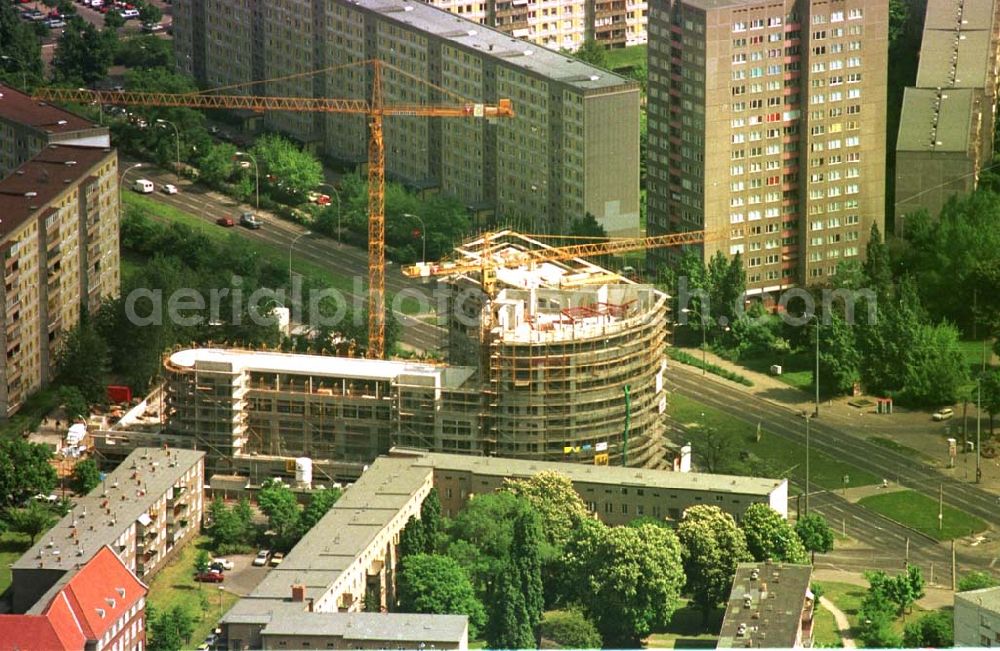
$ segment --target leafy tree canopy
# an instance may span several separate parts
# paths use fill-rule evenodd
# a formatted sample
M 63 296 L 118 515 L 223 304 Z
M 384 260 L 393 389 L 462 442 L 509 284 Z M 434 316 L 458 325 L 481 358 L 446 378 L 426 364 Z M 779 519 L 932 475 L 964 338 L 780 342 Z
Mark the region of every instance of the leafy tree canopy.
M 814 559 L 816 552 L 827 553 L 833 550 L 834 542 L 834 535 L 825 518 L 821 515 L 814 513 L 809 513 L 798 519 L 795 526 L 795 531 L 806 550 L 812 553 Z
M 458 563 L 449 557 L 436 555 L 418 554 L 407 558 L 398 576 L 400 609 L 404 612 L 436 614 L 463 614 L 469 617 L 469 637 L 477 637 L 485 622 L 485 612 L 482 604 L 476 597 L 468 577 Z
M 677 536 L 681 545 L 682 559 L 687 582 L 686 590 L 690 593 L 695 604 L 700 607 L 705 618 L 719 604 L 726 600 L 730 592 L 738 563 L 752 560 L 744 534 L 737 526 L 733 517 L 715 506 L 700 505 L 686 509 L 677 529 Z
M 776 562 L 803 563 L 808 562 L 805 549 L 800 539 L 786 519 L 768 505 L 757 503 L 748 507 L 742 520 L 741 527 L 746 537 L 748 549 L 756 561 L 772 560 Z
M 92 459 L 86 459 L 77 463 L 74 468 L 72 474 L 72 480 L 71 484 L 74 491 L 79 495 L 85 495 L 91 492 L 101 482 L 101 474 L 97 463 Z
M 49 462 L 52 456 L 50 450 L 44 445 L 34 444 L 19 438 L 0 439 L 0 508 L 22 505 L 30 497 L 37 494 L 49 494 L 57 483 L 56 471 Z
M 553 471 L 544 471 L 526 479 L 508 479 L 504 481 L 503 489 L 525 498 L 530 505 L 539 513 L 546 540 L 556 548 L 561 548 L 582 519 L 589 518 L 589 512 L 581 497 L 576 491 L 568 477 Z
M 31 501 L 25 508 L 11 508 L 6 511 L 4 517 L 9 530 L 29 537 L 33 546 L 38 536 L 54 525 L 58 518 L 48 507 L 37 501 Z
M 951 612 L 943 611 L 934 611 L 906 624 L 904 631 L 903 644 L 909 648 L 947 648 L 953 646 L 954 639 L 953 616 Z
M 961 592 L 993 587 L 1000 585 L 999 581 L 987 572 L 979 571 L 971 571 L 961 577 L 958 583 L 958 591 Z
M 557 644 L 562 648 L 573 649 L 600 649 L 602 645 L 602 639 L 594 624 L 579 611 L 573 609 L 561 611 L 550 611 L 546 612 L 541 625 L 541 637 Z

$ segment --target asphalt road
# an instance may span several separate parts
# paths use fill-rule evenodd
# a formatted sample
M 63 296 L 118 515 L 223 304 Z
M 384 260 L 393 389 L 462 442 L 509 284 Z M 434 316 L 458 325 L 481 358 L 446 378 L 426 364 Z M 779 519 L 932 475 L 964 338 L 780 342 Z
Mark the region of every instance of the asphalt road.
M 364 305 L 367 301 L 365 287 L 367 283 L 367 251 L 318 234 L 297 238 L 308 230 L 303 226 L 263 213 L 265 222 L 261 229 L 253 230 L 237 227 L 229 231 L 288 250 L 294 244 L 293 257 L 322 265 L 335 274 L 356 279 L 353 284 L 361 290 L 343 292 L 348 305 Z M 174 183 L 182 189 L 177 195 L 165 195 L 158 191 L 151 197 L 213 223 L 218 217 L 227 216 L 237 219 L 241 211 L 253 208 L 235 200 L 185 182 L 179 183 L 174 174 L 155 168 L 146 167 L 130 171 L 125 181 L 130 187 L 137 178 L 145 178 L 154 182 L 158 188 L 165 183 Z M 397 311 L 396 316 L 402 325 L 400 339 L 403 343 L 423 351 L 439 351 L 445 343 L 446 330 Z M 426 287 L 419 282 L 405 278 L 394 264 L 386 267 L 386 290 L 393 294 L 406 290 L 408 294 L 419 293 L 427 297 L 428 305 L 433 306 Z M 120 168 L 125 169 L 133 162 L 121 161 Z
M 1000 496 L 982 489 L 973 484 L 960 482 L 913 458 L 863 440 L 824 422 L 821 417 L 812 421 L 810 446 L 816 450 L 936 499 L 942 485 L 945 503 L 977 516 L 994 526 L 1000 526 Z M 784 439 L 802 442 L 804 438 L 804 420 L 790 409 L 744 391 L 735 390 L 713 380 L 709 381 L 698 371 L 692 371 L 679 364 L 672 364 L 672 378 L 674 389 L 679 393 L 754 425 L 761 421 L 767 430 Z

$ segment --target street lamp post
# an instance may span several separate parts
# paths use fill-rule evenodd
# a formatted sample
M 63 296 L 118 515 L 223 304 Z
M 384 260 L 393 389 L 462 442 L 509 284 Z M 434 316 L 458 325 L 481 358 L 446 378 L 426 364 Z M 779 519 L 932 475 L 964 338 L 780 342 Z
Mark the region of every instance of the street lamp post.
M 342 205 L 338 190 L 331 184 L 323 182 L 317 187 L 326 187 L 330 189 L 337 201 L 337 238 L 338 246 L 342 246 L 341 237 L 341 227 Z
M 245 156 L 250 157 L 254 165 L 255 175 L 255 193 L 256 211 L 259 212 L 259 170 L 256 158 L 253 154 L 249 152 L 238 151 L 234 154 L 237 156 Z
M 815 350 L 815 370 L 814 374 L 815 396 L 815 408 L 813 416 L 818 418 L 820 403 L 820 386 L 819 382 L 820 370 L 819 352 L 820 348 L 820 333 L 821 323 L 819 313 L 813 313 L 808 320 L 815 319 L 816 325 Z
M 810 476 L 810 426 L 811 416 L 807 414 L 806 419 L 806 461 L 805 468 L 806 472 L 805 481 L 805 514 L 808 515 L 809 511 Z
M 421 262 L 426 262 L 426 227 L 423 219 L 417 215 L 410 213 L 404 213 L 403 217 L 414 218 L 420 222 L 421 226 L 422 251 Z
M 221 620 L 223 616 L 223 595 L 225 591 L 225 586 L 218 586 L 219 594 L 219 620 Z
M 176 161 L 175 172 L 178 177 L 180 177 L 180 164 L 179 131 L 176 125 L 171 121 L 164 119 L 156 119 L 155 122 L 159 125 L 169 125 L 175 131 Z
M 296 242 L 303 237 L 313 234 L 307 230 L 292 239 L 289 248 L 289 262 L 288 266 L 289 274 L 289 286 L 291 286 L 292 278 L 292 254 L 293 248 Z
M 122 208 L 123 204 L 122 191 L 126 176 L 131 170 L 142 167 L 142 162 L 136 163 L 125 169 L 119 177 L 119 209 L 118 211 L 120 220 L 122 216 Z

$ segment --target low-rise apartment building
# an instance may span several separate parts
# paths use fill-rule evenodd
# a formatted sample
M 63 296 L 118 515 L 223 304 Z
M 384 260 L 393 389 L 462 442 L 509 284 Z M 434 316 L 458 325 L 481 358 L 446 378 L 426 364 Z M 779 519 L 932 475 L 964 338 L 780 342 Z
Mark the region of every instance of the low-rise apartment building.
M 737 568 L 731 593 L 727 603 L 717 648 L 809 648 L 813 646 L 813 619 L 815 599 L 810 589 L 812 566 L 768 562 L 759 563 L 740 563 Z
M 208 87 L 236 85 L 233 92 L 276 96 L 370 98 L 372 78 L 370 67 L 350 65 L 377 58 L 389 64 L 382 79 L 385 104 L 430 104 L 512 100 L 516 117 L 496 120 L 388 116 L 385 122 L 385 162 L 388 175 L 418 189 L 438 189 L 460 200 L 478 214 L 492 215 L 497 221 L 522 223 L 526 232 L 565 232 L 572 220 L 591 213 L 610 234 L 637 234 L 639 226 L 639 136 L 640 88 L 636 82 L 421 2 L 406 0 L 332 0 L 326 3 L 292 0 L 224 2 L 220 0 L 176 0 L 174 19 L 178 68 L 196 76 Z M 264 116 L 269 127 L 286 133 L 329 156 L 360 167 L 367 161 L 369 133 L 364 115 L 270 112 Z
M 111 147 L 109 128 L 93 123 L 73 113 L 47 103 L 34 100 L 26 94 L 0 83 L 0 178 L 5 177 L 48 146 L 54 144 L 71 145 L 104 149 Z
M 954 601 L 954 647 L 982 648 L 1000 647 L 1000 586 L 965 592 L 956 593 Z
M 981 171 L 992 163 L 997 94 L 1000 68 L 1000 50 L 998 5 L 995 0 L 944 0 L 936 2 L 927 2 L 916 85 L 905 89 L 896 149 L 894 212 L 896 233 L 902 235 L 905 231 L 906 215 L 922 209 L 935 218 L 951 196 L 970 192 L 976 188 Z
M 204 452 L 184 449 L 137 448 L 88 495 L 77 499 L 71 512 L 57 523 L 11 566 L 14 612 L 27 612 L 46 592 L 66 576 L 73 573 L 102 547 L 110 547 L 130 571 L 145 580 L 155 574 L 174 553 L 200 531 L 203 508 L 204 473 Z
M 0 616 L 0 651 L 100 651 L 105 648 L 114 651 L 143 651 L 146 645 L 144 605 L 147 588 L 108 546 L 102 546 L 79 570 L 71 573 L 58 582 L 25 614 Z
M 553 49 L 577 50 L 588 37 L 609 48 L 636 46 L 646 42 L 647 2 L 640 0 L 528 0 L 478 0 L 471 2 L 464 0 L 429 0 L 429 3 L 472 21 L 491 27 L 517 38 Z
M 506 479 L 527 478 L 542 472 L 556 472 L 569 478 L 589 509 L 608 525 L 621 525 L 643 516 L 675 521 L 680 520 L 685 509 L 699 505 L 714 505 L 740 521 L 747 507 L 755 503 L 766 504 L 786 518 L 788 514 L 788 480 L 630 468 L 618 466 L 598 466 L 561 462 L 543 462 L 495 457 L 479 457 L 433 453 L 397 448 L 390 453 L 394 456 L 412 456 L 414 467 L 434 468 L 434 485 L 438 490 L 443 513 L 448 516 L 456 514 L 473 495 L 496 491 Z

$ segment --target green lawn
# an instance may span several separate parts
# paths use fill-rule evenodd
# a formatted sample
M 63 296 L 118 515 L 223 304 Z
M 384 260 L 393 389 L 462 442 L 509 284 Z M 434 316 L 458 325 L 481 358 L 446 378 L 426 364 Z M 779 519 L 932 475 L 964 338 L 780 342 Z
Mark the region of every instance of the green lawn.
M 681 606 L 674 613 L 669 625 L 664 630 L 655 632 L 645 640 L 645 648 L 715 648 L 724 613 L 723 609 L 717 609 L 709 618 L 707 623 L 703 623 L 702 613 L 699 609 L 688 606 L 688 600 L 681 598 Z
M 124 204 L 142 209 L 147 214 L 166 218 L 185 224 L 214 241 L 224 243 L 235 237 L 241 237 L 226 229 L 192 214 L 143 195 L 131 192 L 123 193 Z M 293 260 L 293 270 L 310 278 L 316 286 L 350 292 L 354 291 L 354 282 L 351 277 L 333 273 L 324 266 L 299 258 Z M 277 246 L 250 239 L 249 245 L 261 258 L 280 268 L 288 266 L 288 249 L 283 246 Z M 407 297 L 400 304 L 399 308 L 405 315 L 419 314 L 419 303 L 414 299 Z M 390 307 L 393 303 L 393 295 L 386 295 L 386 305 Z M 123 268 L 123 276 L 127 270 Z M 367 272 L 361 269 L 362 274 Z
M 814 625 L 813 629 L 814 641 L 814 646 L 827 648 L 832 647 L 842 647 L 842 639 L 834 618 L 831 612 L 817 604 L 814 609 Z
M 980 532 L 986 529 L 986 523 L 972 515 L 945 505 L 943 511 L 942 527 L 939 531 L 938 515 L 939 507 L 938 501 L 914 491 L 898 491 L 875 495 L 863 498 L 859 501 L 861 505 L 885 516 L 939 540 L 948 540 Z
M 874 436 L 867 439 L 870 442 L 902 454 L 925 462 L 929 461 L 933 461 L 922 452 L 913 448 L 900 443 L 892 439 Z
M 781 375 L 773 376 L 775 379 L 795 388 L 811 393 L 815 391 L 813 380 L 813 358 L 806 351 L 784 356 L 784 359 L 777 360 L 773 357 L 749 358 L 739 360 L 734 363 L 747 369 L 770 376 L 770 367 L 780 361 L 783 371 Z M 823 391 L 821 386 L 821 395 L 826 395 Z
M 767 423 L 762 423 L 762 436 L 760 442 L 756 442 L 756 424 L 741 420 L 711 407 L 675 393 L 671 399 L 671 413 L 674 419 L 681 424 L 698 424 L 736 435 L 743 444 L 742 449 L 770 462 L 772 466 L 800 486 L 805 482 L 805 454 L 804 435 L 801 443 L 789 441 L 767 431 Z M 812 486 L 830 489 L 843 488 L 843 475 L 849 475 L 851 487 L 877 483 L 879 479 L 870 473 L 857 469 L 851 464 L 840 461 L 820 452 L 810 450 L 810 481 Z M 694 441 L 696 450 L 698 441 Z
M 851 625 L 851 637 L 856 636 L 857 618 L 867 587 L 837 582 L 813 582 L 822 589 L 822 596 L 828 599 L 846 615 Z M 832 615 L 819 605 L 816 611 L 817 615 L 821 612 L 828 616 L 832 625 L 832 631 L 828 629 L 824 619 L 820 620 L 818 616 L 814 634 L 816 646 L 828 646 L 825 641 L 836 635 L 839 642 L 839 633 L 836 628 Z M 925 610 L 914 604 L 910 614 L 898 617 L 893 624 L 893 628 L 901 634 L 906 622 L 916 618 Z
M 229 609 L 238 600 L 237 596 L 226 590 L 220 590 L 217 584 L 198 583 L 193 580 L 193 569 L 194 559 L 199 549 L 207 544 L 207 538 L 202 536 L 187 543 L 177 556 L 156 574 L 149 586 L 148 600 L 160 613 L 178 604 L 186 609 L 195 619 L 196 626 L 188 645 L 191 649 L 198 644 L 212 631 L 221 615 Z
M 608 68 L 616 71 L 621 69 L 632 68 L 639 64 L 647 62 L 647 44 L 629 47 L 612 49 L 607 50 L 607 60 Z
M 973 341 L 967 340 L 959 341 L 959 346 L 968 364 L 978 370 L 981 368 L 983 356 L 983 340 L 977 340 Z M 986 359 L 987 365 L 991 365 L 992 359 L 992 348 L 993 342 L 988 340 L 986 343 Z
M 28 538 L 19 534 L 8 532 L 0 535 L 0 596 L 9 588 L 12 580 L 10 566 L 28 550 L 30 546 Z

